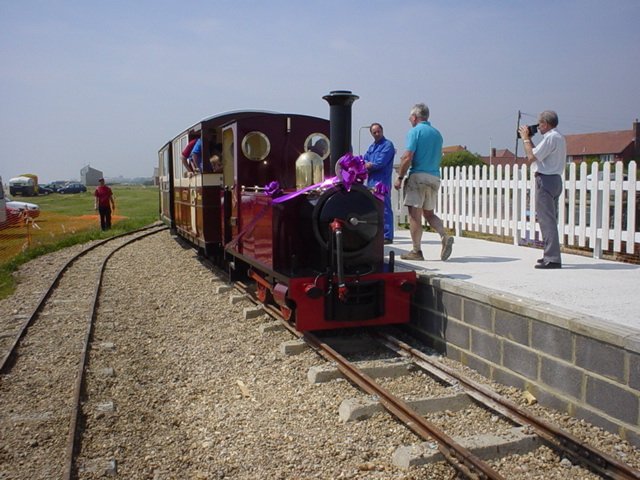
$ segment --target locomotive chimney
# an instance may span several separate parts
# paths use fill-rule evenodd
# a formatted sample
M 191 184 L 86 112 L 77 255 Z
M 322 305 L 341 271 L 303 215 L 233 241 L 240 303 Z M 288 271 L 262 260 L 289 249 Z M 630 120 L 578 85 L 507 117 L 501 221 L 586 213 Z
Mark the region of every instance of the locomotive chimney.
M 332 176 L 335 171 L 335 166 L 338 160 L 345 154 L 351 151 L 352 105 L 359 97 L 346 90 L 335 90 L 322 97 L 330 104 L 330 171 Z

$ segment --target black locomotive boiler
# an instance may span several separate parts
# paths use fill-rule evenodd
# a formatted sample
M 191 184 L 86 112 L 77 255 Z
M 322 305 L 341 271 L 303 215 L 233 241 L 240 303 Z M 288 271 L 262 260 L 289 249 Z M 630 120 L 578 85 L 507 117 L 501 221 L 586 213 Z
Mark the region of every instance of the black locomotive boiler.
M 361 159 L 351 156 L 351 105 L 358 97 L 347 91 L 335 91 L 323 97 L 330 105 L 330 121 L 310 116 L 259 111 L 229 112 L 206 119 L 186 129 L 159 150 L 159 163 L 161 218 L 179 235 L 190 242 L 234 278 L 249 278 L 255 281 L 259 300 L 273 304 L 301 331 L 402 323 L 409 322 L 410 299 L 416 283 L 416 272 L 395 272 L 393 262 L 385 262 L 383 239 L 383 191 L 365 187 Z M 195 175 L 187 171 L 181 157 L 191 135 L 201 139 L 203 169 Z M 206 164 L 213 156 L 221 156 L 222 170 L 216 173 Z

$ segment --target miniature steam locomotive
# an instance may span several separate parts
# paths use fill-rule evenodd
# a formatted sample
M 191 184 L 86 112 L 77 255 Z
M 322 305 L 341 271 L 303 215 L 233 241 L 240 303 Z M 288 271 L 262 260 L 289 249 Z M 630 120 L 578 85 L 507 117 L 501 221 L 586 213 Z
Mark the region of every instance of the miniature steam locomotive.
M 258 297 L 262 302 L 274 304 L 301 331 L 403 323 L 409 321 L 410 299 L 416 283 L 416 272 L 395 272 L 392 253 L 389 262 L 385 262 L 383 239 L 383 189 L 377 191 L 365 186 L 361 159 L 351 156 L 351 105 L 358 97 L 347 91 L 335 91 L 323 97 L 330 105 L 330 121 L 310 116 L 259 111 L 239 111 L 220 114 L 204 120 L 182 132 L 159 150 L 160 217 L 179 235 L 196 246 L 202 254 L 229 273 L 231 279 L 249 278 L 255 282 Z M 201 171 L 192 175 L 181 156 L 191 137 L 201 140 Z M 221 158 L 221 169 L 217 174 L 207 161 Z

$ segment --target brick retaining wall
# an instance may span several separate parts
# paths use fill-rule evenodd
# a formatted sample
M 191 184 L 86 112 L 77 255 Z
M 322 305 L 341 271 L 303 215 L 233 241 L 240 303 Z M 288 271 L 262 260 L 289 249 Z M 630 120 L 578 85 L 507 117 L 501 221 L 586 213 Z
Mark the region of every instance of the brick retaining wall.
M 474 369 L 490 379 L 528 391 L 536 397 L 539 403 L 584 419 L 606 430 L 617 433 L 640 448 L 640 331 L 609 324 L 595 318 L 553 307 L 543 302 L 535 302 L 474 285 L 465 281 L 422 274 L 412 305 L 412 330 L 438 351 Z

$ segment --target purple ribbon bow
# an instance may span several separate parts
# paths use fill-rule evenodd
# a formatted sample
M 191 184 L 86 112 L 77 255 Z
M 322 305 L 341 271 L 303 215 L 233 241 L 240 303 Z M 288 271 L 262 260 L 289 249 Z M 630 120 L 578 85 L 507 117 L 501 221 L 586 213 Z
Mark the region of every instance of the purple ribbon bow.
M 389 189 L 387 185 L 379 181 L 375 185 L 373 193 L 379 200 L 384 201 L 384 197 L 389 194 Z
M 363 158 L 359 156 L 354 156 L 350 153 L 347 153 L 338 160 L 338 164 L 340 169 L 339 175 L 347 191 L 350 191 L 351 186 L 355 183 L 365 183 L 367 176 L 367 172 Z
M 279 182 L 275 181 L 271 181 L 269 184 L 265 185 L 264 190 L 265 195 L 269 196 L 273 198 L 280 196 L 283 192 L 279 184 Z

